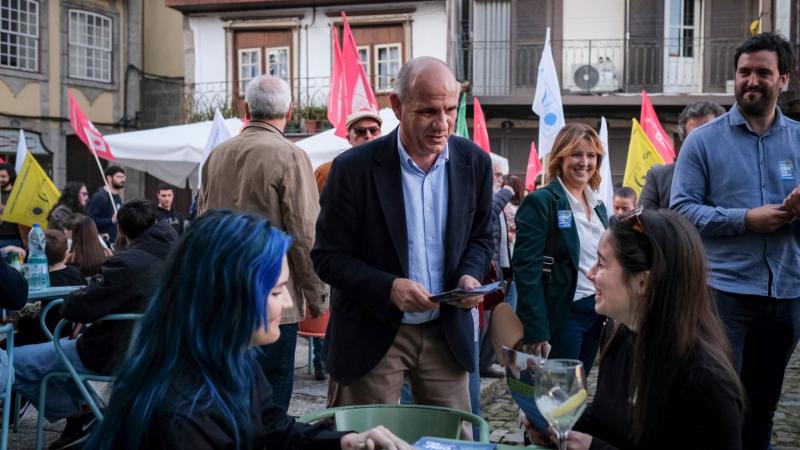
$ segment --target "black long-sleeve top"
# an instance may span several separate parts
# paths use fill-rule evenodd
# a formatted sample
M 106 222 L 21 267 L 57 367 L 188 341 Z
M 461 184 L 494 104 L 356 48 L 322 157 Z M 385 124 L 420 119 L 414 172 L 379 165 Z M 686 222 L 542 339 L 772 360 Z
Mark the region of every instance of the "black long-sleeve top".
M 170 390 L 169 397 L 154 417 L 155 428 L 146 436 L 143 448 L 151 449 L 190 450 L 220 449 L 237 450 L 244 446 L 236 447 L 233 431 L 221 412 L 217 409 L 191 410 L 192 396 L 178 387 Z M 254 433 L 252 449 L 285 450 L 314 450 L 341 449 L 340 441 L 345 432 L 330 431 L 327 423 L 310 425 L 297 422 L 286 414 L 285 410 L 272 401 L 272 390 L 261 370 L 255 370 L 250 413 L 249 418 L 236 418 L 240 420 L 249 419 Z
M 597 392 L 593 401 L 573 429 L 594 436 L 589 450 L 645 450 L 738 450 L 742 450 L 741 433 L 742 420 L 740 399 L 736 386 L 728 380 L 722 379 L 713 368 L 714 363 L 708 355 L 700 351 L 693 351 L 678 371 L 671 386 L 664 386 L 669 392 L 667 403 L 662 407 L 664 420 L 658 427 L 658 433 L 648 441 L 635 445 L 633 438 L 629 387 L 631 379 L 634 336 L 630 331 L 619 329 L 620 335 L 615 337 L 603 355 L 599 370 Z
M 23 275 L 16 270 L 7 263 L 4 258 L 0 254 L 0 307 L 15 310 L 22 308 L 26 304 L 28 295 L 28 285 Z

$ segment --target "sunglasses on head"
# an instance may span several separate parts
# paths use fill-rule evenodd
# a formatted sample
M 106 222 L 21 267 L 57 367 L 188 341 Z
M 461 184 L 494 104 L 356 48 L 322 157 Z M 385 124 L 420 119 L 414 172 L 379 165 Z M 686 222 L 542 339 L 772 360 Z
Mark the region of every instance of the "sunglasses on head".
M 352 128 L 352 130 L 357 136 L 361 137 L 365 136 L 368 131 L 372 136 L 377 135 L 380 131 L 380 127 L 376 126 L 371 126 L 373 127 L 356 127 Z
M 640 217 L 644 209 L 640 206 L 624 214 L 619 217 L 620 222 L 626 223 L 630 225 L 634 231 L 640 234 L 645 234 L 640 220 Z

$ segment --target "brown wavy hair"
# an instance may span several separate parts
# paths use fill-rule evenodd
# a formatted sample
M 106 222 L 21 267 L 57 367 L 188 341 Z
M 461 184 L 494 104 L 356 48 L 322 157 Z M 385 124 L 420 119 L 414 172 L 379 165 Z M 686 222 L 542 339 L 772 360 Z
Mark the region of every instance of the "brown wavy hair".
M 548 167 L 548 175 L 551 181 L 562 174 L 562 165 L 565 158 L 582 140 L 587 140 L 597 154 L 597 162 L 594 173 L 590 179 L 589 184 L 593 190 L 597 190 L 601 181 L 599 170 L 605 152 L 596 131 L 591 127 L 585 124 L 579 123 L 569 123 L 560 130 L 554 142 Z
M 679 369 L 693 351 L 704 354 L 708 362 L 705 368 L 737 395 L 741 411 L 745 400 L 744 393 L 733 365 L 732 353 L 716 305 L 713 293 L 707 284 L 707 265 L 702 241 L 695 227 L 681 215 L 669 210 L 644 210 L 638 218 L 641 231 L 624 218 L 612 217 L 609 227 L 615 254 L 623 270 L 626 281 L 641 272 L 649 272 L 648 283 L 641 303 L 632 312 L 638 330 L 633 350 L 633 371 L 629 394 L 636 397 L 632 415 L 634 439 L 641 445 L 652 443 L 664 421 L 664 407 L 670 395 L 669 387 L 673 384 Z
M 95 275 L 101 266 L 112 253 L 100 244 L 98 230 L 92 218 L 81 214 L 75 214 L 70 222 L 72 234 L 72 244 L 68 258 L 67 263 L 78 267 L 82 276 L 87 277 Z

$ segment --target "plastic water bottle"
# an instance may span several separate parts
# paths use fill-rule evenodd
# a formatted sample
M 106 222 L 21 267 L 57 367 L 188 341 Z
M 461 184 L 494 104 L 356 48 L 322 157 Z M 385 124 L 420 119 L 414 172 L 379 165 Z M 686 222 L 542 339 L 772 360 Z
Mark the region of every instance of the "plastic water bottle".
M 48 264 L 45 252 L 46 242 L 45 234 L 38 223 L 33 225 L 28 237 L 28 247 L 29 249 L 26 275 L 30 291 L 40 290 L 45 289 L 50 287 Z

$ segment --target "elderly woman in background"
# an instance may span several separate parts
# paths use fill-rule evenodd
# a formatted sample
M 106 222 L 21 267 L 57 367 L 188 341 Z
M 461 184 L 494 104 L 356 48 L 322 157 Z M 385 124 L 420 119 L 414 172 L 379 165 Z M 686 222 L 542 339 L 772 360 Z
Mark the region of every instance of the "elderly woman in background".
M 600 184 L 599 168 L 604 152 L 596 131 L 585 124 L 574 123 L 564 126 L 555 139 L 548 168 L 551 183 L 525 197 L 515 217 L 517 233 L 512 265 L 518 293 L 517 312 L 524 326 L 524 349 L 534 355 L 581 360 L 588 374 L 596 356 L 603 320 L 595 311 L 594 285 L 586 276 L 597 259 L 597 244 L 607 225 L 607 211 L 594 192 Z

